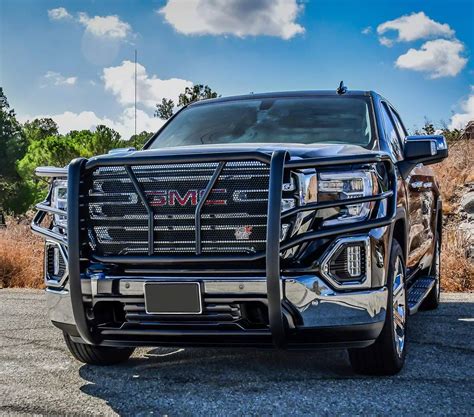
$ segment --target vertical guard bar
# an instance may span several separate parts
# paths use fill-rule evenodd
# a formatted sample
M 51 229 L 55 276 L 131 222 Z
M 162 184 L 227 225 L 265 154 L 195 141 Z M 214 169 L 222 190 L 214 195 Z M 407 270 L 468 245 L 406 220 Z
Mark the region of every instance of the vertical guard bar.
M 68 170 L 67 208 L 68 216 L 68 249 L 69 271 L 69 281 L 72 309 L 78 332 L 82 339 L 89 344 L 94 344 L 94 339 L 90 331 L 87 321 L 83 303 L 83 298 L 81 285 L 80 264 L 80 223 L 79 219 L 80 213 L 80 192 L 81 172 L 87 160 L 84 158 L 76 158 L 70 164 Z
M 286 340 L 282 309 L 282 287 L 280 275 L 280 247 L 281 225 L 281 207 L 284 167 L 287 155 L 286 151 L 274 151 L 270 163 L 270 175 L 268 199 L 266 261 L 266 278 L 270 328 L 275 347 L 283 347 Z
M 203 194 L 200 198 L 195 210 L 195 251 L 196 255 L 200 255 L 202 251 L 201 236 L 201 212 L 204 205 L 207 199 L 224 167 L 227 162 L 221 161 L 218 165 L 210 179 Z M 199 197 L 199 190 L 198 195 Z
M 126 164 L 125 169 L 135 189 L 147 211 L 148 215 L 148 255 L 150 256 L 154 254 L 154 214 L 153 210 L 150 206 L 146 197 L 137 179 L 130 166 Z

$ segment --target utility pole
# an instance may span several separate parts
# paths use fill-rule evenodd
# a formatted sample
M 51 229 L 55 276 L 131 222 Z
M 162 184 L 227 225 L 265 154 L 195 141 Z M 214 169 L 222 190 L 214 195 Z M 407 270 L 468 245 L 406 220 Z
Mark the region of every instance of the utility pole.
M 134 79 L 135 83 L 134 100 L 134 127 L 135 137 L 136 139 L 137 131 L 137 49 L 135 49 L 135 74 Z

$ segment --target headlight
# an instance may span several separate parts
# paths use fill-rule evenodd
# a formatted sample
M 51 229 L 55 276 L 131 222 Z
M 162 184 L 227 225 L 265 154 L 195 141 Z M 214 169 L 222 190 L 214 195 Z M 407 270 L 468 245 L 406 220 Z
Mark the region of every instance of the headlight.
M 374 194 L 374 187 L 377 183 L 375 179 L 373 171 L 348 171 L 346 172 L 322 172 L 318 174 L 318 201 L 331 201 L 369 196 Z M 373 203 L 370 202 L 321 210 L 322 214 L 325 219 L 324 224 L 330 225 L 360 221 L 366 219 L 370 213 Z
M 67 211 L 67 180 L 55 180 L 52 184 L 52 190 L 51 207 Z M 54 222 L 56 226 L 65 227 L 67 226 L 67 216 L 55 214 L 54 217 Z

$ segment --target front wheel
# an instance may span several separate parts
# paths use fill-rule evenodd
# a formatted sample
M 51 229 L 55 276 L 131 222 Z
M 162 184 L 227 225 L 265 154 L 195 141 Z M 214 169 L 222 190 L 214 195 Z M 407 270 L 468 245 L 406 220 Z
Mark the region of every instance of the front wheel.
M 395 239 L 392 244 L 387 286 L 388 286 L 388 303 L 385 321 L 383 329 L 375 343 L 365 348 L 355 349 L 349 349 L 349 356 L 351 365 L 355 372 L 363 374 L 380 375 L 393 375 L 399 372 L 402 368 L 404 364 L 406 352 L 406 324 L 408 312 L 407 307 L 407 295 L 405 279 L 405 264 L 402 250 L 398 242 Z
M 134 351 L 134 348 L 120 348 L 112 347 L 96 346 L 74 342 L 68 333 L 63 333 L 66 344 L 71 354 L 79 361 L 87 364 L 96 365 L 113 365 L 127 361 Z

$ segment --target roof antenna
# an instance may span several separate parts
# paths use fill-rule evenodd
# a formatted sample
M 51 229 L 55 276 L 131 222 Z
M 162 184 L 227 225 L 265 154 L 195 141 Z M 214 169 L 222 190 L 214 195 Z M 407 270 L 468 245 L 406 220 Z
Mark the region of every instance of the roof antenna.
M 134 72 L 134 129 L 135 137 L 136 139 L 137 131 L 137 49 L 135 49 L 135 54 L 134 59 L 135 57 L 134 67 L 135 71 Z
M 339 86 L 336 91 L 338 95 L 342 95 L 346 93 L 347 91 L 347 87 L 345 86 L 343 81 L 341 81 L 339 85 Z

